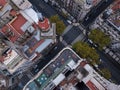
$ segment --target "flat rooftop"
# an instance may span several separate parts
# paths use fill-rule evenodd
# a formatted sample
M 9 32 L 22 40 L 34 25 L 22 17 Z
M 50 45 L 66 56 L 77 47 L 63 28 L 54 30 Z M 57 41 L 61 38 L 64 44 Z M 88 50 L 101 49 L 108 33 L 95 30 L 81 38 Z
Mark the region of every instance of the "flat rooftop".
M 24 30 L 22 30 L 22 26 L 24 26 L 24 24 L 28 21 L 20 14 L 18 14 L 14 19 L 5 26 L 3 27 L 1 31 L 11 42 L 15 42 L 18 38 L 24 34 Z
M 116 11 L 116 13 L 113 13 L 108 19 L 111 24 L 115 27 L 120 30 L 120 16 L 119 12 Z
M 48 19 L 46 17 L 43 21 L 39 21 L 38 24 L 38 25 L 40 28 L 41 29 L 43 30 L 41 31 L 48 31 L 49 27 L 50 27 L 50 23 Z
M 47 84 L 52 80 L 58 76 L 63 70 L 68 63 L 72 60 L 77 63 L 80 59 L 77 55 L 75 55 L 70 49 L 66 49 L 64 50 L 60 53 L 58 55 L 56 58 L 54 58 L 52 62 L 44 68 L 42 73 L 35 79 L 33 80 L 35 81 L 33 81 L 27 85 L 26 90 L 27 90 L 28 87 L 29 89 L 30 90 L 35 90 L 33 89 L 37 90 L 41 90 L 45 87 L 46 87 Z
M 92 90 L 100 90 L 90 81 L 89 81 L 85 84 Z
M 9 24 L 17 33 L 21 35 L 24 34 L 23 30 L 20 28 L 28 21 L 20 14 L 18 15 L 16 16 L 18 17 L 14 17 L 16 18 L 12 20 Z

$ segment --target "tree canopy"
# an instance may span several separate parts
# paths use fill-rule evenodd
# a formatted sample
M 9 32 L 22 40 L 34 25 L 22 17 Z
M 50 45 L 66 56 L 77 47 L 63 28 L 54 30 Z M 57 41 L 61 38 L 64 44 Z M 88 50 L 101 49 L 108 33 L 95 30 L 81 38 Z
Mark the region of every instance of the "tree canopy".
M 78 41 L 80 42 L 76 42 L 73 46 L 74 51 L 75 50 L 77 54 L 81 56 L 82 58 L 86 58 L 88 61 L 89 62 L 94 65 L 97 64 L 101 63 L 99 61 L 99 55 L 97 54 L 95 49 L 90 47 L 87 43 L 82 42 Z
M 109 70 L 110 69 L 104 68 L 100 70 L 102 71 L 101 72 L 104 78 L 105 77 L 106 79 L 110 79 L 111 78 L 111 74 Z
M 50 17 L 50 21 L 53 23 L 56 23 L 56 33 L 59 35 L 61 35 L 65 29 L 66 27 L 62 20 L 61 21 L 58 15 L 55 15 Z
M 88 37 L 96 44 L 100 47 L 98 48 L 101 49 L 106 46 L 109 45 L 111 40 L 110 41 L 110 37 L 105 34 L 105 33 L 98 29 L 94 29 L 96 30 L 92 30 L 89 35 Z

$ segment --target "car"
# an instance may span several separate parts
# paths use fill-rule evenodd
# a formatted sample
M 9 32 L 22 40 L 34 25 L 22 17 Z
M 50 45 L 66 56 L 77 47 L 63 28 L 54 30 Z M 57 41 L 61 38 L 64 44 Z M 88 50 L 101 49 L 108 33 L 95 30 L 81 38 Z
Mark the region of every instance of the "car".
M 34 65 L 33 67 L 35 70 L 38 66 L 39 65 Z
M 70 24 L 71 24 L 73 23 L 69 20 L 66 21 Z
M 57 46 L 53 49 L 56 50 L 58 47 Z
M 39 72 L 39 71 L 38 67 L 35 71 L 35 73 Z
M 93 43 L 93 41 L 89 39 L 88 40 L 92 45 Z

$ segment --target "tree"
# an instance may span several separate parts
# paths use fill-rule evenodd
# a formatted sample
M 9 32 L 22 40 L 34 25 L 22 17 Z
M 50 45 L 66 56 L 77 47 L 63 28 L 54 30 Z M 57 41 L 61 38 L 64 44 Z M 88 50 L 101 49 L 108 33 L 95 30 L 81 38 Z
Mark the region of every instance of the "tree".
M 104 47 L 110 44 L 110 40 L 111 41 L 109 36 L 108 36 L 103 32 L 98 29 L 94 29 L 96 30 L 92 30 L 89 35 L 88 37 L 96 44 L 98 45 L 100 50 Z
M 59 35 L 61 35 L 65 29 L 66 27 L 62 20 L 61 21 L 58 15 L 53 15 L 55 16 L 51 16 L 49 20 L 53 23 L 56 23 L 56 33 Z
M 110 79 L 111 78 L 111 74 L 109 70 L 107 68 L 103 68 L 102 70 L 101 68 L 101 72 L 104 78 L 105 77 L 106 79 Z
M 73 49 L 77 52 L 76 53 L 82 57 L 82 58 L 86 58 L 90 64 L 91 63 L 93 65 L 101 63 L 99 61 L 99 55 L 97 54 L 95 49 L 90 47 L 87 43 L 81 42 L 77 42 L 73 45 Z

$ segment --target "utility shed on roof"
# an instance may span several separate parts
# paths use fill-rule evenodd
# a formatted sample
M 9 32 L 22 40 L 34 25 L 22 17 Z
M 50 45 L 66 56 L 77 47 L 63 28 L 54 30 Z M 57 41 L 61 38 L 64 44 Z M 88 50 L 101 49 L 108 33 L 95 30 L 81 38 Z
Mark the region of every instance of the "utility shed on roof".
M 62 80 L 63 81 L 65 78 L 66 77 L 62 74 L 59 74 L 53 81 L 53 82 L 56 86 L 60 84 Z
M 89 67 L 91 66 L 87 64 L 83 67 L 90 73 L 94 72 L 93 71 L 92 67 Z
M 67 64 L 73 71 L 75 65 L 77 64 L 72 60 Z

